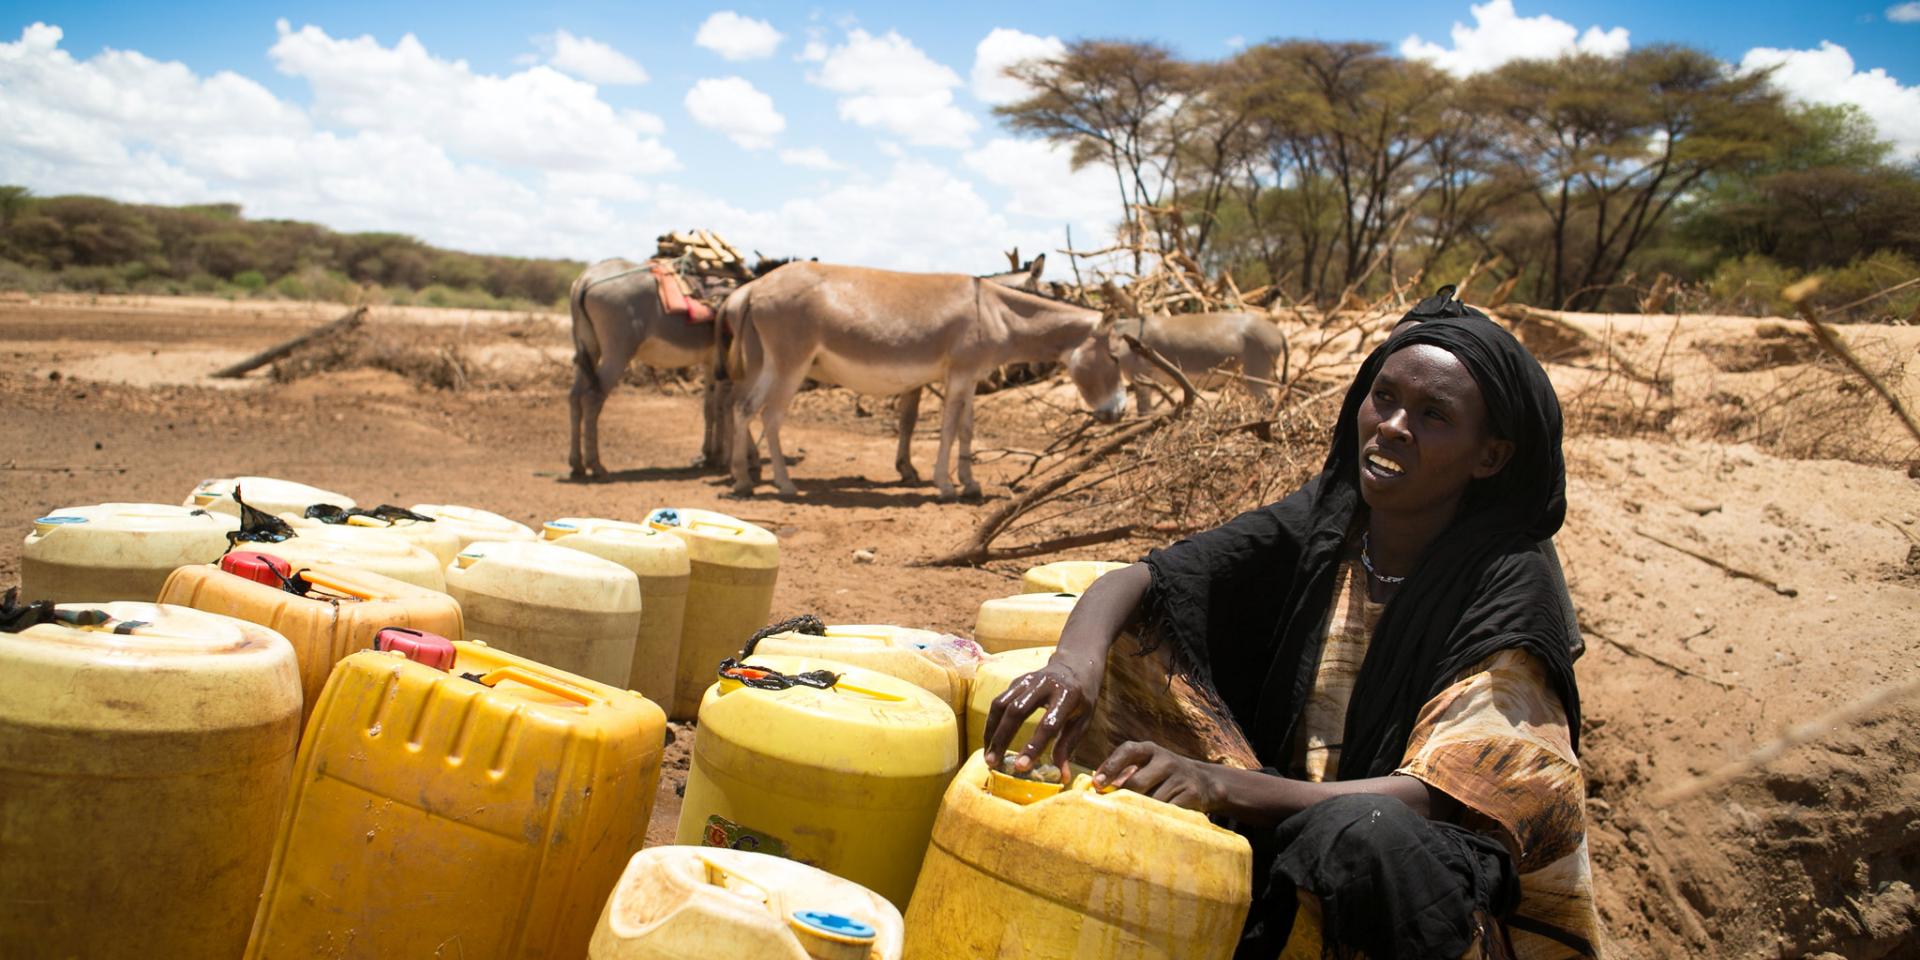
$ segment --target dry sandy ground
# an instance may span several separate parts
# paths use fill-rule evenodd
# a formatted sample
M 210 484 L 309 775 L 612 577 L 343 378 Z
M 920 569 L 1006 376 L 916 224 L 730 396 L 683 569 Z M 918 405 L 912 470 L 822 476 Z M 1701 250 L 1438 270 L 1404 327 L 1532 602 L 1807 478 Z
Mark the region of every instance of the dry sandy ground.
M 1796 745 L 1748 760 L 1788 730 L 1920 680 L 1920 483 L 1905 468 L 1809 458 L 1820 446 L 1778 431 L 1762 446 L 1714 441 L 1710 393 L 1763 398 L 1809 358 L 1745 319 L 1617 320 L 1623 345 L 1677 377 L 1668 435 L 1576 436 L 1568 440 L 1571 514 L 1559 542 L 1591 646 L 1581 663 L 1593 852 L 1603 917 L 1617 957 L 1920 956 L 1920 749 L 1908 733 L 1920 719 L 1920 697 L 1895 698 L 1856 717 L 1795 730 Z M 0 530 L 0 586 L 17 580 L 19 545 L 31 518 L 59 506 L 113 500 L 180 501 L 202 477 L 257 473 L 303 480 L 372 503 L 456 502 L 486 507 L 533 524 L 562 514 L 637 518 L 656 505 L 704 506 L 750 518 L 779 533 L 784 551 L 774 616 L 813 612 L 830 621 L 892 622 L 966 634 L 979 601 L 1011 591 L 1022 563 L 968 570 L 916 568 L 910 561 L 956 546 L 990 505 L 939 505 L 928 487 L 892 482 L 889 426 L 838 391 L 804 393 L 787 434 L 807 455 L 795 469 L 799 500 L 724 501 L 721 477 L 686 468 L 699 446 L 698 400 L 676 388 L 621 389 L 608 404 L 602 432 L 612 483 L 565 483 L 567 349 L 564 320 L 418 310 L 376 312 L 375 324 L 452 330 L 480 385 L 462 392 L 429 391 L 388 370 L 340 370 L 280 385 L 262 377 L 216 386 L 203 373 L 338 315 L 338 306 L 0 297 Z M 1915 457 L 1872 411 L 1839 425 L 1811 422 L 1806 399 L 1773 415 L 1808 420 L 1801 434 Z M 1038 420 L 1013 390 L 982 404 L 981 447 L 1032 443 Z M 1565 394 L 1605 373 L 1589 354 L 1553 368 Z M 676 770 L 662 788 L 654 837 L 672 829 Z M 1896 359 L 1913 360 L 1914 337 L 1882 328 Z M 1004 497 L 1007 467 L 983 466 L 990 497 Z M 923 433 L 915 458 L 929 465 L 933 438 Z M 1151 545 L 1141 541 L 1105 551 L 1125 558 Z M 878 554 L 870 566 L 851 559 L 860 547 Z M 689 729 L 669 754 L 683 764 Z

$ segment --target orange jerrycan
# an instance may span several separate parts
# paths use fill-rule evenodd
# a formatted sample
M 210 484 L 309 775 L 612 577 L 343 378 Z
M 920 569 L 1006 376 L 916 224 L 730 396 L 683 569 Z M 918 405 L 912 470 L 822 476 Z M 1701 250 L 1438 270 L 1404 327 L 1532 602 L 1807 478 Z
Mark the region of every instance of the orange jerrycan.
M 582 552 L 539 541 L 480 542 L 469 545 L 448 570 L 448 592 L 461 603 L 469 636 L 498 648 L 626 690 L 632 669 L 633 647 L 643 611 L 636 575 L 619 564 Z
M 254 545 L 297 566 L 326 565 L 353 569 L 403 581 L 426 589 L 444 592 L 446 587 L 445 572 L 432 553 L 395 534 L 370 528 L 316 524 L 294 527 L 294 536 L 279 542 Z
M 907 681 L 936 695 L 959 715 L 965 708 L 968 686 L 977 664 L 984 659 L 977 645 L 960 638 L 951 638 L 933 631 L 886 625 L 825 625 L 824 635 L 790 631 L 764 637 L 755 647 L 755 654 L 802 656 L 827 659 L 875 670 Z
M 293 764 L 301 704 L 293 649 L 271 629 L 209 613 L 154 603 L 61 604 L 59 620 L 0 635 L 0 956 L 69 958 L 234 957 L 243 949 Z
M 898 909 L 862 886 L 801 863 L 751 851 L 667 845 L 636 853 L 608 899 L 587 954 L 591 960 L 897 960 L 901 956 L 902 922 Z
M 416 513 L 433 517 L 438 528 L 451 532 L 459 537 L 461 550 L 477 541 L 529 541 L 539 539 L 534 531 L 527 526 L 495 513 L 476 508 L 449 504 L 417 504 L 408 509 Z
M 185 506 L 141 503 L 108 503 L 90 506 L 64 507 L 36 520 L 21 549 L 21 599 L 62 602 L 123 600 L 153 602 L 172 569 L 187 564 L 217 561 L 229 546 L 224 534 L 239 527 L 237 517 Z
M 1023 573 L 1021 580 L 1021 593 L 1060 593 L 1083 594 L 1093 582 L 1106 573 L 1125 568 L 1127 562 L 1068 560 L 1049 563 L 1030 568 Z
M 987 600 L 980 605 L 973 637 L 987 653 L 994 654 L 1020 648 L 1056 645 L 1069 615 L 1078 599 L 1078 594 L 1062 593 L 1045 594 L 1029 593 Z
M 900 905 L 909 895 L 942 792 L 957 765 L 957 730 L 951 708 L 928 691 L 886 674 L 823 659 L 759 655 L 725 673 L 704 695 L 678 828 L 677 843 L 769 852 L 807 863 L 860 884 Z
M 970 688 L 965 720 L 965 752 L 969 754 L 984 749 L 985 725 L 991 703 L 1019 677 L 1039 669 L 1046 664 L 1056 647 L 1047 646 L 1016 649 L 989 656 L 976 671 Z M 1008 747 L 1010 752 L 1018 752 L 1029 742 L 1044 711 L 1036 711 L 1025 720 Z M 1040 758 L 1050 762 L 1050 752 Z
M 464 635 L 460 605 L 449 595 L 372 573 L 324 564 L 288 565 L 284 572 L 300 577 L 293 585 L 308 588 L 295 593 L 277 581 L 272 585 L 211 565 L 184 566 L 175 571 L 159 593 L 162 601 L 229 616 L 270 627 L 288 639 L 299 662 L 304 701 L 303 726 L 336 663 L 351 653 L 372 648 L 375 635 L 386 626 L 410 627 L 458 640 Z
M 1230 958 L 1234 950 L 1250 903 L 1251 851 L 1243 837 L 1211 824 L 1205 816 L 1125 790 L 1097 793 L 1084 773 L 1069 788 L 1021 780 L 989 770 L 975 752 L 948 788 L 906 917 L 906 955 L 917 960 L 971 960 L 982 957 L 1016 957 L 1051 960 L 1085 957 L 1142 960 Z
M 679 537 L 645 525 L 605 519 L 567 517 L 545 523 L 542 534 L 550 542 L 621 564 L 637 576 L 641 597 L 641 614 L 626 686 L 660 704 L 671 705 L 691 569 L 686 545 Z
M 658 783 L 664 732 L 664 714 L 645 698 L 475 643 L 459 642 L 453 667 L 445 672 L 394 651 L 355 653 L 335 667 L 301 745 L 291 792 L 246 954 L 250 958 L 577 958 L 584 954 L 602 903 L 643 839 Z
M 353 499 L 334 492 L 296 482 L 266 477 L 247 476 L 243 477 L 209 479 L 201 482 L 185 501 L 185 505 L 239 517 L 240 510 L 233 493 L 237 487 L 248 506 L 272 514 L 290 513 L 303 516 L 307 507 L 317 503 L 326 503 L 349 509 L 357 505 Z
M 766 624 L 771 610 L 779 562 L 778 540 L 768 530 L 724 514 L 692 508 L 659 508 L 649 514 L 648 525 L 680 536 L 689 549 L 690 577 L 673 700 L 668 713 L 674 719 L 691 719 L 698 713 L 704 691 L 713 683 L 714 671 L 721 660 L 736 655 L 748 638 Z

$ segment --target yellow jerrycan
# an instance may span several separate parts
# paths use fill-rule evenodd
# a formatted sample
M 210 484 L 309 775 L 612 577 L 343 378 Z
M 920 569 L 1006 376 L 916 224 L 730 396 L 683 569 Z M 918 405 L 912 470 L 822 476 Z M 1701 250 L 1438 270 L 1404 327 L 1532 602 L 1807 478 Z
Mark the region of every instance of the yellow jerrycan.
M 60 605 L 59 620 L 0 635 L 0 956 L 70 958 L 235 957 L 243 949 L 293 764 L 301 701 L 294 650 L 271 629 L 209 613 L 153 603 L 111 602 Z
M 370 528 L 350 527 L 316 523 L 294 527 L 294 536 L 275 543 L 242 543 L 236 549 L 258 549 L 298 566 L 330 565 L 355 569 L 403 581 L 426 589 L 445 592 L 447 575 L 432 553 L 398 535 Z
M 312 588 L 304 593 L 288 592 L 275 577 L 273 585 L 223 568 L 258 569 L 242 566 L 249 554 L 237 550 L 223 564 L 181 566 L 168 578 L 160 592 L 160 601 L 224 615 L 273 628 L 292 644 L 299 665 L 304 706 L 300 720 L 304 725 L 336 663 L 351 653 L 372 648 L 376 633 L 387 627 L 409 627 L 455 640 L 463 638 L 462 614 L 458 603 L 446 594 L 364 571 L 324 564 L 291 565 L 283 572 L 297 575 Z
M 351 508 L 357 505 L 353 499 L 334 492 L 296 482 L 267 477 L 246 476 L 242 477 L 209 479 L 201 482 L 183 503 L 189 506 L 239 517 L 240 509 L 233 495 L 237 486 L 248 506 L 275 515 L 289 513 L 303 516 L 307 507 L 317 503 L 331 504 L 344 508 Z
M 690 577 L 672 705 L 668 707 L 669 716 L 677 720 L 693 719 L 700 706 L 703 692 L 713 683 L 714 671 L 721 660 L 736 655 L 749 637 L 768 623 L 780 560 L 777 539 L 768 530 L 724 514 L 692 508 L 659 508 L 648 516 L 648 526 L 678 535 L 689 547 Z
M 1016 779 L 989 770 L 975 752 L 947 790 L 906 919 L 906 955 L 917 960 L 972 960 L 983 957 L 1018 957 L 1045 960 L 1096 957 L 1106 960 L 1226 960 L 1234 951 L 1250 902 L 1251 850 L 1243 837 L 1211 824 L 1205 816 L 1125 790 L 1097 793 L 1084 773 L 1068 788 Z
M 642 843 L 656 793 L 664 738 L 664 714 L 645 698 L 475 643 L 458 642 L 454 665 L 446 672 L 393 651 L 356 653 L 341 661 L 330 678 L 301 744 L 290 797 L 273 846 L 272 862 L 245 956 L 249 958 L 578 958 L 584 954 L 605 896 Z
M 768 655 L 752 657 L 705 692 L 678 826 L 677 843 L 770 853 L 806 863 L 862 885 L 901 906 L 910 893 L 942 793 L 958 764 L 958 735 L 951 709 L 932 694 L 896 677 L 829 660 Z
M 629 569 L 587 553 L 540 541 L 480 542 L 469 545 L 448 570 L 448 593 L 461 604 L 468 636 L 509 652 L 622 689 L 629 689 L 634 643 L 642 616 L 642 602 L 638 580 Z
M 342 524 L 329 524 L 320 520 L 286 513 L 281 517 L 297 530 L 325 527 L 351 532 L 366 530 L 402 538 L 433 555 L 438 566 L 443 570 L 465 545 L 458 533 L 432 520 L 397 519 L 392 521 L 370 516 L 351 516 Z
M 968 687 L 977 664 L 984 660 L 977 646 L 960 638 L 950 638 L 933 631 L 886 625 L 848 625 L 828 624 L 823 635 L 792 631 L 774 634 L 761 639 L 755 647 L 755 654 L 786 655 L 828 659 L 886 673 L 923 688 L 948 704 L 958 716 L 965 707 Z
M 1122 569 L 1130 564 L 1120 562 L 1069 560 L 1039 565 L 1025 571 L 1021 579 L 1021 593 L 1060 593 L 1083 594 L 1093 582 L 1106 573 Z
M 607 519 L 567 517 L 550 521 L 543 526 L 543 536 L 553 543 L 613 561 L 633 572 L 638 580 L 641 599 L 641 615 L 626 686 L 664 706 L 672 703 L 691 567 L 686 546 L 680 538 L 645 525 Z
M 901 914 L 890 902 L 861 886 L 804 864 L 760 853 L 707 847 L 669 846 L 644 850 L 633 857 L 608 899 L 588 951 L 589 960 L 899 960 L 903 935 Z
M 1020 648 L 1056 645 L 1066 621 L 1078 599 L 1075 593 L 1031 593 L 987 600 L 980 605 L 973 637 L 988 654 L 995 654 Z
M 108 503 L 89 506 L 63 507 L 35 520 L 21 550 L 21 600 L 51 600 L 57 602 L 123 600 L 153 602 L 170 572 L 179 565 L 215 562 L 229 547 L 224 534 L 239 527 L 237 517 L 179 505 L 136 503 Z
M 1045 665 L 1055 648 L 1048 646 L 1023 648 L 990 655 L 977 669 L 970 688 L 965 720 L 965 752 L 970 754 L 984 748 L 986 719 L 992 702 L 1019 677 L 1039 669 Z M 1035 712 L 1025 720 L 1014 738 L 1007 746 L 1010 751 L 1018 751 L 1028 743 L 1043 713 Z
M 437 527 L 459 536 L 461 550 L 477 541 L 530 541 L 538 539 L 534 531 L 526 525 L 489 511 L 466 506 L 443 504 L 416 504 L 409 508 L 413 512 L 433 517 Z

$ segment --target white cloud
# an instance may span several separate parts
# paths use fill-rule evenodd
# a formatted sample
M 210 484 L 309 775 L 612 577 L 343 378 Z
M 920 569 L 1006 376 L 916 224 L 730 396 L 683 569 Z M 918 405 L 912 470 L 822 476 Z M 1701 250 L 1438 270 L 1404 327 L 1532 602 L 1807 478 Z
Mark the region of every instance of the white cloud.
M 616 169 L 639 174 L 659 173 L 678 167 L 673 153 L 650 134 L 652 125 L 601 100 L 594 85 L 541 65 L 504 76 L 475 73 L 465 61 L 436 58 L 410 33 L 388 49 L 369 36 L 340 40 L 309 24 L 294 32 L 283 19 L 277 23 L 278 39 L 268 53 L 279 72 L 306 80 L 313 91 L 313 119 L 337 128 L 417 135 L 458 155 L 544 169 Z
M 1920 0 L 1911 0 L 1911 1 L 1888 7 L 1885 11 L 1885 15 L 1889 21 L 1897 23 L 1911 23 L 1920 22 Z
M 801 52 L 797 55 L 796 59 L 802 62 L 823 62 L 827 57 L 830 48 L 823 40 L 816 38 L 811 38 L 806 41 Z
M 796 149 L 782 149 L 777 153 L 781 162 L 793 166 L 830 171 L 842 169 L 842 165 L 833 160 L 824 149 L 816 147 Z
M 1066 221 L 1078 227 L 1100 225 L 1115 218 L 1118 202 L 1116 189 L 1109 174 L 1093 166 L 1074 171 L 1071 166 L 1069 149 L 1043 140 L 996 138 L 963 155 L 963 164 L 989 182 L 1008 190 L 1012 198 L 1007 211 L 1057 222 Z
M 1399 45 L 1403 57 L 1427 61 L 1456 75 L 1463 76 L 1492 69 L 1514 59 L 1548 59 L 1576 52 L 1617 58 L 1629 49 L 1629 32 L 1624 26 L 1603 30 L 1598 26 L 1589 26 L 1583 34 L 1571 24 L 1546 14 L 1530 17 L 1517 16 L 1512 0 L 1492 0 L 1469 7 L 1476 26 L 1455 22 L 1450 30 L 1452 49 L 1411 34 Z
M 1824 40 L 1816 50 L 1788 50 L 1758 47 L 1747 52 L 1740 63 L 1741 70 L 1774 68 L 1771 81 L 1791 98 L 1807 103 L 1856 105 L 1877 125 L 1880 134 L 1907 157 L 1920 157 L 1920 86 L 1904 86 L 1881 67 L 1860 72 L 1846 48 Z
M 695 45 L 714 51 L 728 61 L 741 61 L 770 57 L 784 38 L 769 22 L 744 16 L 728 9 L 712 13 L 700 26 L 695 37 Z
M 647 83 L 649 77 L 640 64 L 601 41 L 574 35 L 561 28 L 550 37 L 535 38 L 543 47 L 550 43 L 553 48 L 547 62 L 556 69 L 591 82 L 604 85 L 634 85 Z
M 840 118 L 861 126 L 878 127 L 917 145 L 966 147 L 979 121 L 953 104 L 952 90 L 963 82 L 952 69 L 933 60 L 911 42 L 893 30 L 877 37 L 857 28 L 848 31 L 846 42 L 829 50 L 818 71 L 808 74 L 811 82 L 843 95 L 838 104 Z
M 1245 48 L 1247 41 L 1243 35 L 1235 35 L 1226 39 L 1224 42 L 1225 47 L 1230 50 L 1237 51 Z
M 974 64 L 970 75 L 972 92 L 976 98 L 991 104 L 1004 104 L 1023 98 L 1029 93 L 1026 85 L 1006 74 L 1006 69 L 1023 61 L 1058 57 L 1065 53 L 1065 44 L 1054 36 L 1040 37 L 1009 28 L 994 28 L 976 47 Z
M 630 109 L 620 111 L 620 116 L 635 132 L 645 135 L 658 135 L 665 132 L 665 121 L 658 115 L 650 112 Z
M 708 78 L 697 81 L 683 99 L 686 110 L 699 125 L 725 134 L 739 146 L 746 149 L 762 149 L 772 146 L 775 138 L 787 126 L 784 117 L 776 110 L 772 99 L 739 75 L 720 78 Z
M 772 256 L 816 256 L 825 261 L 905 270 L 975 273 L 1004 268 L 1003 250 L 1015 245 L 1036 251 L 1058 242 L 1058 229 L 1020 228 L 999 212 L 969 182 L 943 166 L 909 158 L 896 163 L 885 180 L 845 182 L 822 193 L 788 200 L 767 211 L 747 211 L 720 199 L 690 191 L 663 189 L 655 207 L 659 223 L 706 223 L 730 238 L 751 238 L 750 245 Z

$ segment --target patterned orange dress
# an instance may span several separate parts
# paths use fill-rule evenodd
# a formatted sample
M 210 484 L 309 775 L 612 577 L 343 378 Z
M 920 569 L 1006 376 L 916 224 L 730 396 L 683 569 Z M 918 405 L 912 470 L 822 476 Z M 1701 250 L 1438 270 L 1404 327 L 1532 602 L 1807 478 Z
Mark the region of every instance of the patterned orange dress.
M 1396 773 L 1415 777 L 1461 803 L 1460 824 L 1501 841 L 1513 860 L 1521 889 L 1520 904 L 1504 925 L 1517 960 L 1562 960 L 1600 956 L 1601 937 L 1594 905 L 1584 817 L 1584 781 L 1569 739 L 1565 713 L 1534 656 L 1511 648 L 1477 663 L 1424 705 Z M 1336 778 L 1346 714 L 1353 687 L 1384 604 L 1371 601 L 1356 547 L 1340 568 L 1327 635 L 1291 759 L 1307 780 L 1318 782 Z

